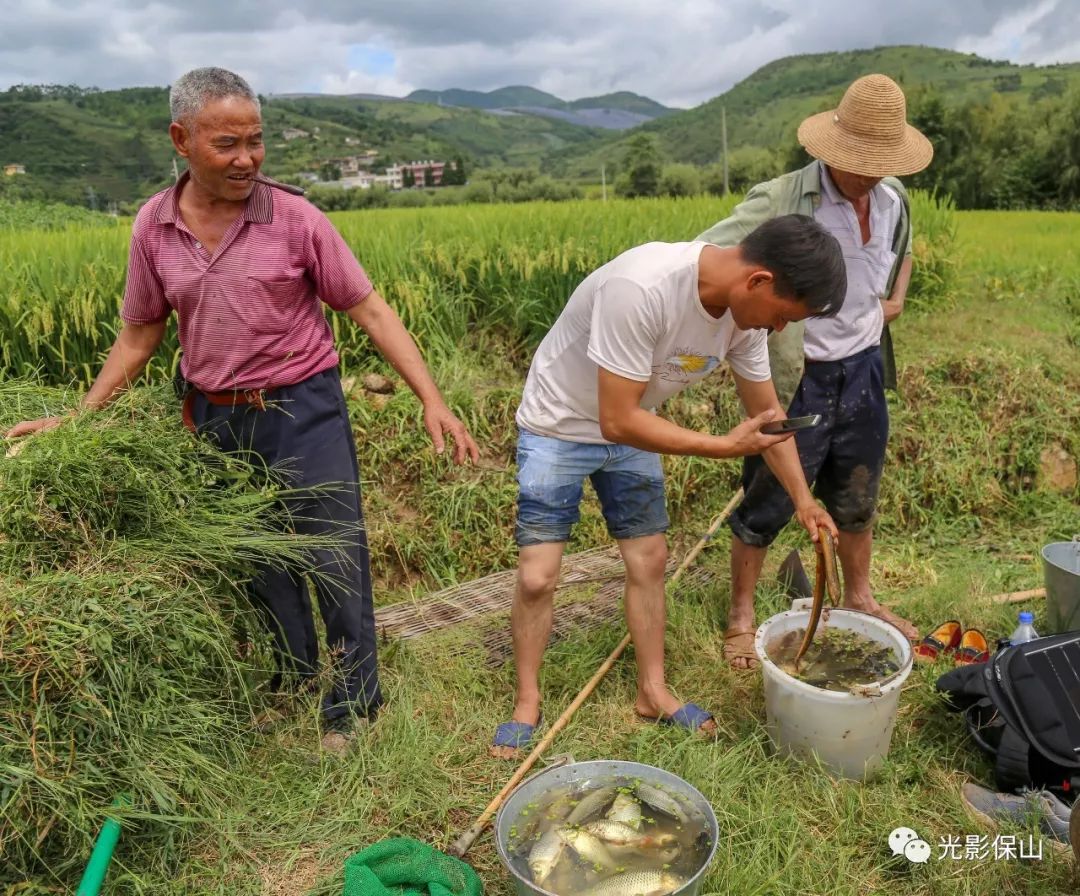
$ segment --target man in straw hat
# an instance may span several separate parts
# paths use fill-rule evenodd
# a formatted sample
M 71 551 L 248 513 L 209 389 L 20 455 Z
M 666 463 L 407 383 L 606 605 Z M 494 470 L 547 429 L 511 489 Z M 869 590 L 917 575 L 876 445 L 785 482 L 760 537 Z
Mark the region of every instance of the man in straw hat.
M 910 638 L 917 638 L 915 626 L 879 605 L 871 592 L 869 577 L 873 524 L 888 431 L 885 387 L 895 387 L 895 373 L 887 325 L 901 314 L 911 273 L 911 227 L 906 193 L 895 176 L 918 173 L 930 163 L 934 151 L 926 137 L 906 122 L 906 99 L 898 84 L 882 74 L 871 74 L 853 82 L 836 109 L 808 117 L 799 127 L 797 138 L 815 160 L 806 167 L 753 187 L 732 215 L 697 237 L 719 245 L 732 245 L 765 220 L 788 213 L 810 214 L 841 242 L 847 270 L 847 294 L 839 314 L 828 318 L 812 318 L 769 336 L 769 352 L 774 384 L 790 416 L 822 414 L 822 424 L 797 434 L 796 441 L 806 478 L 832 515 L 841 533 L 837 549 L 844 575 L 844 606 L 872 613 L 896 625 Z M 798 511 L 761 457 L 746 457 L 743 471 L 744 499 L 732 515 L 732 597 L 723 655 L 736 668 L 753 668 L 754 592 L 769 545 L 794 513 Z

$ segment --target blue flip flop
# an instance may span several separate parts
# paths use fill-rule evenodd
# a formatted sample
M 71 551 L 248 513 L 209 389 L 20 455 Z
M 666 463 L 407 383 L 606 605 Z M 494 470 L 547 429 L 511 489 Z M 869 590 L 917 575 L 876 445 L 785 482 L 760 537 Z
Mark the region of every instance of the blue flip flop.
M 691 702 L 684 705 L 671 715 L 656 717 L 638 714 L 641 719 L 656 724 L 681 727 L 691 731 L 698 731 L 708 720 L 714 720 L 713 714 Z
M 543 717 L 542 712 L 535 725 L 513 720 L 502 723 L 497 727 L 492 743 L 492 747 L 508 747 L 514 749 L 521 749 L 529 745 L 533 739 L 536 729 L 542 725 Z

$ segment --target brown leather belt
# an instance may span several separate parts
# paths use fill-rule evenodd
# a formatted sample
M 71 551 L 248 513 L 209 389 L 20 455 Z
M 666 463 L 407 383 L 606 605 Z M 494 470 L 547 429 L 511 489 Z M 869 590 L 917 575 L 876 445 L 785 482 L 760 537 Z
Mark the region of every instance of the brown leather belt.
M 182 406 L 182 417 L 185 427 L 193 433 L 197 432 L 192 413 L 192 404 L 196 394 L 200 394 L 211 404 L 219 406 L 235 407 L 241 405 L 251 405 L 262 411 L 266 410 L 265 395 L 270 390 L 264 389 L 232 390 L 220 392 L 206 392 L 193 387 L 185 397 Z

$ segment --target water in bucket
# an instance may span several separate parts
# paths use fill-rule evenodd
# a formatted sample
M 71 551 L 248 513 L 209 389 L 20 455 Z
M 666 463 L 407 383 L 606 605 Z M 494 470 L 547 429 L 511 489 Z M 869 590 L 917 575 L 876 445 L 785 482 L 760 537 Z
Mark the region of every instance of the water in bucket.
M 797 668 L 793 662 L 805 635 L 805 628 L 790 630 L 768 642 L 765 649 L 770 659 L 787 674 L 814 687 L 833 691 L 846 692 L 853 686 L 882 680 L 900 669 L 900 660 L 895 650 L 890 646 L 849 629 L 830 627 L 820 627 Z
M 539 889 L 562 896 L 661 896 L 679 891 L 703 867 L 712 847 L 707 820 L 676 793 L 638 779 L 610 779 L 568 783 L 551 789 L 536 801 L 525 806 L 512 824 L 507 845 L 510 861 L 516 871 Z
M 764 682 L 767 728 L 771 739 L 781 752 L 801 757 L 816 756 L 830 772 L 840 777 L 866 779 L 874 774 L 887 754 L 897 714 L 900 691 L 912 669 L 912 652 L 910 644 L 899 629 L 873 615 L 837 608 L 828 610 L 828 618 L 815 636 L 815 641 L 828 629 L 847 629 L 893 650 L 899 661 L 899 669 L 874 681 L 859 682 L 844 692 L 815 687 L 785 672 L 768 654 L 767 646 L 792 631 L 801 633 L 807 626 L 810 614 L 808 609 L 794 609 L 772 617 L 760 626 L 755 636 L 755 653 L 761 663 Z

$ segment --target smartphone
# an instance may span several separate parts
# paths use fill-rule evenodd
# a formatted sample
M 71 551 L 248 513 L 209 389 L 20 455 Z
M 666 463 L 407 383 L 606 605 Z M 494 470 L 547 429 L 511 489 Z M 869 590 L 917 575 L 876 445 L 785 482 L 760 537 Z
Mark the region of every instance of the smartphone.
M 777 421 L 768 422 L 761 426 L 759 431 L 763 434 L 772 435 L 789 433 L 813 427 L 819 424 L 822 418 L 820 414 L 787 418 Z

